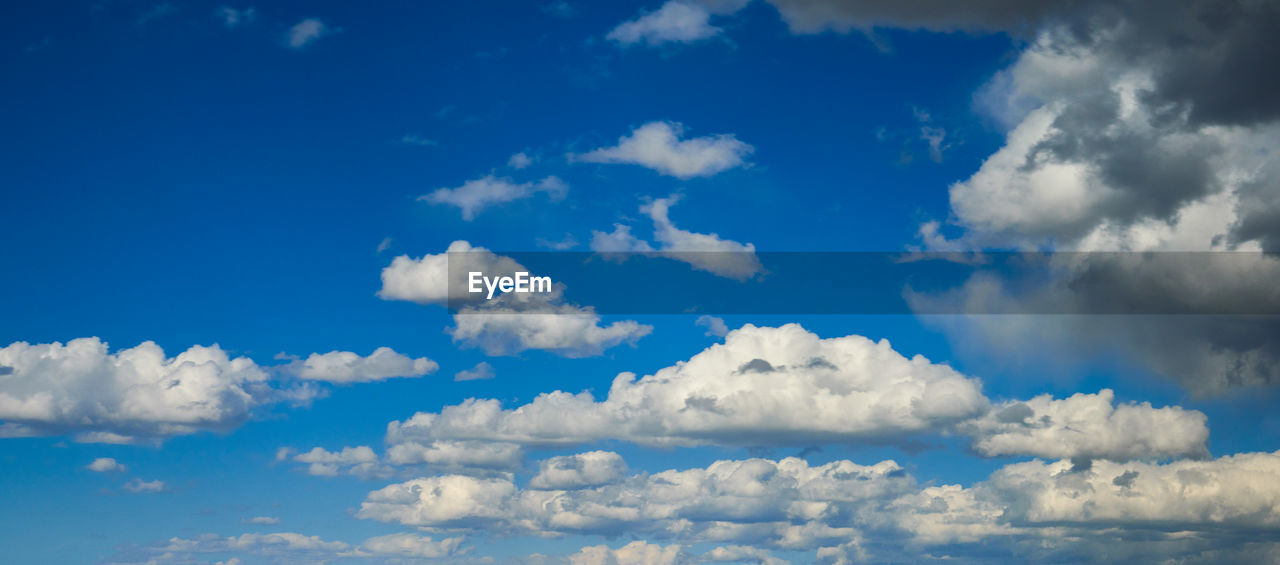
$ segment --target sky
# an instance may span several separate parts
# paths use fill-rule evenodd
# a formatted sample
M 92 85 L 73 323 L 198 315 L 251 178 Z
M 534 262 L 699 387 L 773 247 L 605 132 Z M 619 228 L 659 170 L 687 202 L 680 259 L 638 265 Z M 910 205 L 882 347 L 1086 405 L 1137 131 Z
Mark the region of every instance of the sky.
M 946 562 L 1280 562 L 1280 319 L 1274 282 L 1280 275 L 1280 86 L 1280 4 L 1270 0 L 1114 1 L 670 0 L 666 2 L 246 3 L 106 0 L 1 5 L 0 235 L 0 543 L 6 563 L 544 563 L 597 564 Z M 544 296 L 465 297 L 453 259 L 499 274 L 554 264 L 555 292 Z M 967 276 L 946 289 L 824 262 L 863 256 L 963 263 Z M 986 258 L 1004 252 L 1044 254 L 1032 269 L 998 273 Z M 843 295 L 872 287 L 895 294 L 892 314 Z M 817 286 L 765 294 L 796 264 Z M 582 287 L 615 266 L 635 275 L 616 289 Z

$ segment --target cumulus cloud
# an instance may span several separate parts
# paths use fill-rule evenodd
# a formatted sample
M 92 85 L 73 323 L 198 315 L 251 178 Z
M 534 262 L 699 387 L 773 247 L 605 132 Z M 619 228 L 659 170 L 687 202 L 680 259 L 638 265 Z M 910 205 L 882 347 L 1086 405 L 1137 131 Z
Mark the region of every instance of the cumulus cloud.
M 488 363 L 482 361 L 471 369 L 459 371 L 455 374 L 454 381 L 486 380 L 494 378 L 495 374 L 493 367 Z
M 305 359 L 291 365 L 289 371 L 300 379 L 340 383 L 372 382 L 397 377 L 418 377 L 432 373 L 438 369 L 438 363 L 424 357 L 415 359 L 399 353 L 387 347 L 376 348 L 368 357 L 362 357 L 352 352 L 342 351 L 334 351 L 323 354 L 313 353 Z
M 631 372 L 618 375 L 604 400 L 597 401 L 588 393 L 549 392 L 514 410 L 504 410 L 496 400 L 471 400 L 435 414 L 419 413 L 405 421 L 390 424 L 388 435 L 425 442 L 437 440 L 482 440 L 542 444 L 575 443 L 615 437 L 650 445 L 686 445 L 707 444 L 746 445 L 812 443 L 816 438 L 843 441 L 941 429 L 953 423 L 980 415 L 988 407 L 979 382 L 919 356 L 909 359 L 892 350 L 887 341 L 875 342 L 859 336 L 823 339 L 793 324 L 777 328 L 747 326 L 729 333 L 722 344 L 715 344 L 692 358 L 639 379 Z M 571 420 L 561 417 L 568 412 L 576 415 Z
M 332 452 L 316 446 L 310 451 L 293 455 L 292 459 L 297 462 L 307 464 L 306 470 L 309 474 L 319 476 L 335 476 L 341 474 L 349 474 L 367 477 L 378 476 L 388 472 L 380 463 L 377 455 L 369 446 L 359 446 L 355 447 L 345 447 L 340 451 Z
M 301 49 L 306 46 L 323 37 L 336 33 L 340 30 L 326 24 L 321 20 L 314 18 L 307 18 L 300 21 L 290 28 L 286 38 L 288 46 L 293 49 Z
M 458 207 L 464 220 L 470 221 L 484 208 L 530 197 L 539 192 L 546 192 L 554 201 L 563 198 L 568 190 L 568 185 L 558 177 L 548 176 L 537 182 L 517 183 L 507 177 L 496 177 L 491 174 L 467 182 L 457 188 L 441 188 L 422 196 L 418 200 L 438 204 L 446 204 Z
M 268 386 L 268 373 L 247 357 L 232 358 L 218 346 L 194 346 L 170 359 L 153 341 L 110 354 L 107 344 L 97 338 L 79 338 L 66 343 L 32 344 L 20 341 L 0 349 L 0 366 L 9 368 L 0 374 L 0 416 L 10 435 L 46 435 L 79 434 L 81 440 L 126 443 L 142 438 L 160 438 L 206 430 L 228 430 L 249 418 L 252 408 L 280 399 L 281 393 Z
M 1026 401 L 1007 402 L 996 406 L 984 416 L 965 422 L 959 429 L 974 437 L 973 449 L 986 456 L 1029 455 L 1052 458 L 1098 458 L 1120 460 L 1160 457 L 1207 456 L 1208 430 L 1204 413 L 1175 406 L 1154 409 L 1150 403 L 1115 404 L 1112 390 L 1104 390 L 1097 394 L 1079 393 L 1064 399 L 1055 399 L 1048 395 L 1041 395 Z
M 529 487 L 539 489 L 568 490 L 602 485 L 616 482 L 624 476 L 627 468 L 621 456 L 613 452 L 601 451 L 593 451 L 567 456 L 552 457 L 541 462 L 539 473 L 530 480 Z
M 607 257 L 620 253 L 657 253 L 662 256 L 687 263 L 696 269 L 724 277 L 745 280 L 757 275 L 762 269 L 753 244 L 724 239 L 714 233 L 698 233 L 679 229 L 669 218 L 669 208 L 679 201 L 678 195 L 666 198 L 656 199 L 641 207 L 640 211 L 648 216 L 653 223 L 655 246 L 632 235 L 630 226 L 615 223 L 613 232 L 593 231 L 590 249 Z
M 696 325 L 707 327 L 706 336 L 723 337 L 728 334 L 729 330 L 723 319 L 718 317 L 706 315 L 701 315 L 696 320 Z
M 617 146 L 597 149 L 583 154 L 569 154 L 569 160 L 596 163 L 635 164 L 650 168 L 664 175 L 685 179 L 711 176 L 726 170 L 747 165 L 745 158 L 754 151 L 754 147 L 739 140 L 732 134 L 723 134 L 680 140 L 685 128 L 680 123 L 656 121 L 645 124 L 633 130 L 631 134 L 620 138 Z
M 112 458 L 96 458 L 89 464 L 85 468 L 96 472 L 123 472 L 127 470 L 127 467 Z
M 414 259 L 407 256 L 397 257 L 382 273 L 382 287 L 378 296 L 386 300 L 407 300 L 425 304 L 448 304 L 461 306 L 453 317 L 455 325 L 447 331 L 455 341 L 482 349 L 489 355 L 511 355 L 530 349 L 539 349 L 570 357 L 597 355 L 609 348 L 626 343 L 634 343 L 651 332 L 653 328 L 627 319 L 601 326 L 601 317 L 590 308 L 563 301 L 563 285 L 556 285 L 550 293 L 504 294 L 498 299 L 483 302 L 467 293 L 467 271 L 483 271 L 488 276 L 509 276 L 516 272 L 529 270 L 510 258 L 495 254 L 481 247 L 474 247 L 465 241 L 454 241 L 445 252 Z M 449 269 L 449 253 L 466 263 L 466 268 Z
M 508 410 L 494 399 L 474 399 L 389 424 L 386 442 L 424 447 L 460 441 L 506 445 L 547 446 L 621 440 L 647 445 L 810 446 L 819 443 L 852 443 L 920 435 L 953 433 L 972 437 L 975 451 L 986 456 L 1028 455 L 1069 458 L 1145 459 L 1207 455 L 1208 430 L 1204 413 L 1177 407 L 1156 408 L 1148 403 L 1116 403 L 1111 390 L 1059 399 L 1044 395 L 1025 401 L 1009 401 L 991 406 L 978 380 L 919 356 L 909 359 L 894 351 L 887 341 L 874 342 L 858 335 L 824 339 L 795 324 L 774 328 L 748 325 L 728 333 L 725 340 L 681 362 L 639 379 L 632 373 L 618 374 L 603 401 L 586 392 L 575 394 L 559 391 L 541 394 L 530 403 Z
M 614 550 L 606 545 L 589 546 L 582 548 L 579 552 L 569 557 L 570 565 L 671 565 L 679 562 L 682 552 L 681 546 L 677 545 L 664 546 L 636 540 Z

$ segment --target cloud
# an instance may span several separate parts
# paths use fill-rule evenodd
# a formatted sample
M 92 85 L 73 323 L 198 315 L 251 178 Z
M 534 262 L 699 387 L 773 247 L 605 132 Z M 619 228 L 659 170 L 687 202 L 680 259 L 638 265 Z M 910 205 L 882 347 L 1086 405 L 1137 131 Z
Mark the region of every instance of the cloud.
M 569 490 L 603 485 L 617 482 L 623 478 L 627 470 L 626 464 L 618 454 L 605 451 L 593 451 L 574 455 L 554 457 L 541 462 L 538 474 L 529 481 L 530 488 L 552 490 Z
M 964 423 L 959 428 L 974 438 L 974 449 L 986 456 L 1025 455 L 1054 458 L 1097 458 L 1119 460 L 1184 456 L 1207 456 L 1208 430 L 1204 413 L 1174 406 L 1156 409 L 1148 403 L 1115 405 L 1113 391 L 1104 390 L 1097 394 L 1078 393 L 1064 399 L 1054 399 L 1049 395 L 1041 395 L 1026 401 L 1007 402 L 996 406 L 984 416 Z
M 488 380 L 495 377 L 495 373 L 493 367 L 488 363 L 482 361 L 470 370 L 462 370 L 455 374 L 454 381 Z
M 263 525 L 275 525 L 280 523 L 282 521 L 277 517 L 260 516 L 247 519 L 241 521 L 242 524 Z
M 511 355 L 530 349 L 539 349 L 570 357 L 598 355 L 606 349 L 626 343 L 633 343 L 652 332 L 652 327 L 624 319 L 602 327 L 601 317 L 590 308 L 563 302 L 563 285 L 558 285 L 548 294 L 504 294 L 500 299 L 480 302 L 467 293 L 467 271 L 483 271 L 490 276 L 507 275 L 528 269 L 508 257 L 497 255 L 481 247 L 474 247 L 465 241 L 454 241 L 445 252 L 414 259 L 407 256 L 397 257 L 382 273 L 382 288 L 377 295 L 385 300 L 407 300 L 424 304 L 451 304 L 458 309 L 453 318 L 455 326 L 447 330 L 456 342 L 483 349 L 488 355 Z M 467 262 L 465 268 L 449 269 L 449 253 Z
M 330 477 L 342 474 L 348 474 L 367 477 L 378 476 L 388 472 L 379 463 L 378 455 L 369 446 L 358 446 L 356 447 L 344 447 L 341 451 L 333 452 L 317 447 L 307 452 L 298 454 L 291 457 L 294 461 L 307 464 L 307 474 Z
M 287 37 L 287 43 L 290 48 L 297 49 L 301 49 L 306 46 L 323 37 L 339 32 L 340 28 L 334 28 L 315 18 L 307 18 L 302 20 L 290 28 Z
M 215 15 L 227 28 L 232 28 L 252 23 L 256 18 L 256 8 L 250 7 L 243 9 L 236 9 L 226 6 L 221 6 L 215 10 Z
M 611 438 L 651 445 L 785 445 L 798 442 L 809 446 L 818 438 L 839 442 L 936 430 L 982 414 L 988 406 L 979 382 L 921 357 L 907 359 L 892 350 L 887 341 L 874 342 L 859 336 L 823 339 L 794 324 L 776 328 L 747 325 L 726 335 L 725 343 L 712 346 L 692 358 L 640 379 L 628 372 L 616 377 L 606 399 L 598 402 L 588 393 L 549 392 L 514 410 L 504 410 L 496 400 L 470 400 L 435 414 L 419 413 L 409 419 L 389 424 L 387 436 L 418 441 L 484 440 L 530 444 L 571 444 Z M 577 415 L 572 420 L 561 417 L 567 412 Z
M 1025 0 L 958 3 L 946 0 L 924 0 L 913 2 L 896 2 L 892 0 L 849 2 L 838 0 L 769 0 L 777 9 L 793 33 L 810 34 L 831 31 L 842 33 L 853 31 L 869 33 L 877 28 L 918 29 L 947 32 L 954 31 L 1017 31 L 1033 28 L 1043 19 L 1073 7 L 1088 4 L 1083 0 Z
M 424 137 L 419 134 L 405 134 L 400 140 L 402 144 L 424 147 L 435 147 L 439 145 L 439 141 Z
M 657 251 L 662 256 L 689 264 L 695 269 L 712 273 L 719 276 L 741 280 L 747 280 L 763 270 L 752 244 L 723 239 L 716 233 L 704 234 L 679 229 L 669 218 L 669 209 L 680 200 L 679 195 L 666 198 L 656 199 L 639 209 L 653 221 L 655 246 L 632 235 L 630 226 L 615 223 L 613 232 L 593 231 L 590 249 L 607 257 L 620 253 L 649 253 Z
M 123 472 L 127 470 L 126 466 L 118 462 L 112 458 L 96 458 L 85 468 L 97 472 Z
M 580 162 L 640 165 L 655 170 L 661 174 L 682 179 L 711 176 L 726 170 L 747 165 L 744 158 L 755 150 L 752 146 L 741 141 L 731 134 L 723 134 L 680 140 L 685 128 L 680 123 L 656 121 L 645 124 L 633 130 L 631 134 L 620 138 L 617 146 L 597 149 L 583 154 L 569 154 L 569 160 Z
M 555 251 L 566 251 L 577 247 L 579 243 L 571 234 L 566 233 L 564 238 L 558 241 L 554 241 L 543 238 L 536 238 L 536 246 L 546 248 Z
M 471 399 L 435 413 L 422 412 L 388 425 L 387 443 L 422 447 L 451 442 L 512 444 L 540 447 L 618 440 L 653 446 L 811 446 L 817 444 L 872 442 L 922 435 L 955 434 L 971 437 L 975 451 L 989 457 L 1024 455 L 1085 459 L 1102 458 L 1121 460 L 1207 456 L 1208 430 L 1204 413 L 1177 407 L 1156 408 L 1147 403 L 1116 404 L 1111 390 L 1059 399 L 1044 395 L 1025 401 L 1009 401 L 992 406 L 981 390 L 981 382 L 919 356 L 907 358 L 894 351 L 887 341 L 874 342 L 858 335 L 824 339 L 795 324 L 774 328 L 748 325 L 728 333 L 723 344 L 714 344 L 691 358 L 639 379 L 629 372 L 617 375 L 605 399 L 597 401 L 591 394 L 556 391 L 539 395 L 532 402 L 508 410 L 494 399 Z M 571 421 L 561 417 L 568 412 L 576 415 Z
M 134 494 L 157 493 L 165 491 L 166 487 L 165 483 L 159 480 L 145 481 L 139 478 L 135 478 L 124 484 L 121 489 Z
M 729 331 L 723 319 L 718 317 L 706 315 L 700 315 L 696 321 L 696 325 L 707 327 L 706 336 L 724 337 Z
M 437 540 L 433 538 L 404 533 L 369 538 L 359 545 L 291 532 L 279 532 L 263 534 L 249 533 L 225 537 L 213 534 L 207 534 L 191 539 L 174 537 L 162 544 L 144 549 L 147 563 L 192 563 L 197 556 L 213 554 L 234 556 L 224 563 L 240 563 L 239 558 L 243 557 L 256 563 L 266 559 L 270 562 L 322 562 L 355 560 L 360 562 L 403 563 L 405 559 L 435 559 L 455 557 L 464 553 L 463 538 L 454 537 Z M 197 562 L 208 562 L 202 559 Z
M 301 379 L 322 381 L 341 384 L 363 382 L 373 382 L 396 377 L 420 377 L 434 372 L 439 368 L 436 362 L 424 357 L 415 359 L 399 353 L 387 347 L 376 348 L 368 357 L 362 357 L 352 352 L 340 351 L 333 351 L 323 354 L 313 353 L 304 360 L 291 364 L 287 371 Z
M 564 198 L 569 186 L 555 176 L 546 177 L 536 183 L 528 182 L 518 184 L 508 177 L 497 178 L 491 174 L 480 178 L 468 181 L 461 186 L 454 188 L 440 188 L 417 199 L 436 204 L 448 204 L 460 208 L 463 220 L 471 221 L 483 209 L 494 205 L 527 198 L 539 192 L 547 192 L 553 200 Z
M 682 548 L 678 545 L 664 546 L 636 540 L 614 550 L 605 545 L 590 546 L 582 548 L 579 552 L 569 557 L 569 564 L 574 565 L 671 565 L 679 562 L 682 555 Z
M 670 42 L 689 43 L 713 37 L 720 34 L 723 30 L 709 23 L 711 13 L 699 3 L 680 0 L 669 0 L 656 11 L 644 14 L 637 18 L 620 24 L 606 35 L 606 38 L 623 46 L 629 46 L 639 43 L 655 46 Z
M 393 238 L 389 237 L 385 237 L 378 245 L 376 249 L 376 253 L 380 254 L 389 249 L 393 242 Z
M 11 368 L 8 374 L 0 375 L 0 422 L 33 435 L 79 434 L 80 440 L 126 443 L 138 438 L 161 438 L 207 430 L 227 430 L 246 420 L 255 407 L 281 400 L 284 393 L 269 387 L 267 372 L 248 358 L 232 358 L 218 346 L 194 346 L 170 359 L 159 346 L 150 341 L 109 354 L 108 345 L 95 337 L 75 339 L 66 343 L 36 344 L 17 342 L 0 349 L 0 366 Z
M 526 168 L 533 164 L 533 159 L 524 152 L 518 152 L 510 157 L 508 161 L 507 166 L 518 170 Z

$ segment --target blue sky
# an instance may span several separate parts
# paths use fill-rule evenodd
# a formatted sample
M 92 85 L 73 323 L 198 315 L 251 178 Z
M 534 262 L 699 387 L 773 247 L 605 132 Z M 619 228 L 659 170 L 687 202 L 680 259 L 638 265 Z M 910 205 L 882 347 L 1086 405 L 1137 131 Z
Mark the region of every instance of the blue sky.
M 755 252 L 937 250 L 1276 251 L 1280 174 L 1268 152 L 1280 135 L 1270 84 L 1228 72 L 1264 61 L 1277 7 L 1249 2 L 1214 26 L 1203 23 L 1219 2 L 1192 2 L 1159 19 L 1138 3 L 1029 2 L 1015 9 L 841 2 L 673 0 L 669 3 L 487 2 L 385 6 L 306 2 L 260 4 L 113 2 L 5 5 L 0 43 L 3 125 L 0 314 L 0 545 L 11 563 L 565 562 L 616 563 L 923 561 L 1074 561 L 1125 556 L 1247 562 L 1280 558 L 1280 464 L 1275 329 L 1270 317 L 792 315 L 593 315 L 568 291 L 547 323 L 481 316 L 473 334 L 430 284 L 454 242 L 465 241 L 486 258 L 531 251 L 721 251 L 750 259 Z M 1265 299 L 1274 258 L 1260 255 L 1262 276 L 1219 290 L 1235 273 L 1195 273 L 1141 293 L 1172 302 L 1199 289 Z M 1156 487 L 1193 474 L 1212 489 L 1176 498 Z M 967 287 L 949 298 L 1011 299 L 1020 290 Z M 662 472 L 686 473 L 678 501 L 664 499 Z M 1173 60 L 1191 60 L 1216 89 L 1183 79 Z M 551 391 L 593 395 L 553 407 Z M 633 291 L 681 292 L 652 279 Z M 486 398 L 522 412 L 484 413 Z M 836 482 L 819 484 L 795 458 Z M 619 388 L 613 379 L 625 371 L 641 381 Z M 697 277 L 726 274 L 692 262 Z M 635 507 L 624 519 L 600 509 Z M 455 380 L 463 370 L 492 378 Z

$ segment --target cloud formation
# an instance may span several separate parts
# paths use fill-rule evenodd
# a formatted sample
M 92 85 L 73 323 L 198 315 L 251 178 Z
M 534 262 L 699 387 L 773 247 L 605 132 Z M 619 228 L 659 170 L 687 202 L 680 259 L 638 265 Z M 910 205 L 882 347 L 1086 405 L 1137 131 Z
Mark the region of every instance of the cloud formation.
M 661 174 L 682 179 L 711 176 L 726 170 L 747 165 L 745 158 L 754 151 L 754 147 L 739 140 L 732 134 L 722 134 L 680 140 L 685 128 L 681 123 L 657 121 L 639 126 L 629 135 L 620 137 L 617 146 L 596 149 L 583 154 L 569 154 L 570 161 L 617 164 L 636 164 L 652 169 Z
M 439 368 L 437 363 L 425 357 L 415 359 L 399 353 L 387 347 L 379 347 L 366 357 L 348 351 L 333 351 L 323 354 L 313 353 L 305 359 L 291 365 L 288 371 L 301 379 L 340 383 L 373 382 L 398 377 L 420 377 L 434 372 Z
M 491 174 L 471 180 L 456 188 L 441 188 L 422 196 L 417 200 L 438 204 L 447 204 L 459 208 L 463 219 L 467 221 L 472 221 L 480 211 L 491 206 L 530 197 L 539 192 L 545 192 L 554 200 L 562 199 L 568 191 L 568 185 L 558 177 L 548 176 L 536 182 L 515 183 L 510 177 L 498 177 Z M 519 163 L 529 164 L 512 157 L 515 168 L 524 168 Z
M 762 271 L 762 266 L 755 252 L 755 244 L 724 239 L 715 233 L 697 233 L 678 228 L 669 218 L 670 207 L 679 202 L 681 198 L 677 195 L 658 199 L 641 206 L 640 211 L 652 220 L 656 246 L 632 235 L 630 226 L 615 223 L 613 232 L 593 231 L 589 248 L 608 257 L 620 253 L 653 253 L 691 265 L 694 269 L 709 272 L 718 276 L 741 280 L 748 280 Z

